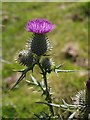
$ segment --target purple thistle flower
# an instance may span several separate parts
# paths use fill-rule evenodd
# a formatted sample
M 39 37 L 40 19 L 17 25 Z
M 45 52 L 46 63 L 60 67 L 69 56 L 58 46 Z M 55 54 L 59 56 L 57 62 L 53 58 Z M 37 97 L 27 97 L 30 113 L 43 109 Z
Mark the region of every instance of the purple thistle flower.
M 39 19 L 41 18 L 37 19 L 31 20 L 27 23 L 26 28 L 26 30 L 29 32 L 37 33 L 38 34 L 42 34 L 47 33 L 51 31 L 55 28 L 55 24 L 54 26 L 52 23 L 45 19 Z

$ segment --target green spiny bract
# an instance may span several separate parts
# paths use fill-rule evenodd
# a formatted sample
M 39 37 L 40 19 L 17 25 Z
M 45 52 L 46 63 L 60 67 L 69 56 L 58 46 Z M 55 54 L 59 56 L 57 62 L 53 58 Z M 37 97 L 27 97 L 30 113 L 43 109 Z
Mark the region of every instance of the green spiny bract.
M 42 66 L 46 72 L 47 71 L 49 74 L 52 70 L 52 65 L 54 64 L 52 60 L 53 59 L 50 59 L 46 57 L 44 58 L 43 58 L 41 62 Z
M 20 50 L 17 60 L 21 65 L 28 66 L 32 65 L 33 61 L 33 54 L 29 52 L 27 51 L 29 50 L 22 50 L 21 52 Z
M 34 34 L 32 37 L 32 39 L 28 41 L 28 45 L 29 49 L 32 53 L 34 53 L 39 56 L 44 55 L 47 51 L 51 49 L 50 46 L 49 40 L 48 39 L 45 34 Z

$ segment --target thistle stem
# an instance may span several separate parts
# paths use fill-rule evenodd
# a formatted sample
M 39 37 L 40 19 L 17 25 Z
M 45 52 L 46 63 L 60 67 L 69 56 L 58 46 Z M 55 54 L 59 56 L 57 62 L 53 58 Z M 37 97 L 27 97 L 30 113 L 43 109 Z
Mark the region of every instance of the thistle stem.
M 86 120 L 90 119 L 87 117 L 89 117 L 90 111 L 90 90 L 87 86 L 86 91 L 86 96 L 85 101 L 87 106 L 85 111 L 84 114 L 84 119 Z
M 51 95 L 50 95 L 47 82 L 47 78 L 46 75 L 47 75 L 46 71 L 44 71 L 40 63 L 38 61 L 38 66 L 39 66 L 42 72 L 43 77 L 45 86 L 46 88 L 46 93 L 45 91 L 46 97 L 46 99 L 48 103 L 52 103 Z M 54 116 L 54 113 L 53 106 L 49 106 L 49 110 L 50 109 L 52 115 Z

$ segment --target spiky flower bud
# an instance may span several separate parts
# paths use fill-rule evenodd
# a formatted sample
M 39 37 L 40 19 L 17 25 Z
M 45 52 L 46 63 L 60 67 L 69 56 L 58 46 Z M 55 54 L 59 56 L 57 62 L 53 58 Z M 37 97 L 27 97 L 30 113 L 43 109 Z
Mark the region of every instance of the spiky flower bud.
M 48 39 L 45 34 L 34 34 L 31 41 L 29 41 L 28 46 L 31 52 L 36 54 L 36 55 L 40 56 L 46 53 L 50 48 L 50 44 Z
M 17 60 L 21 65 L 28 66 L 32 65 L 33 61 L 33 54 L 29 52 L 27 51 L 29 50 L 23 50 L 22 52 L 21 50 L 18 56 Z
M 46 71 L 50 73 L 51 71 L 51 67 L 53 63 L 52 60 L 46 57 L 47 58 L 43 58 L 42 62 L 42 66 L 45 70 Z

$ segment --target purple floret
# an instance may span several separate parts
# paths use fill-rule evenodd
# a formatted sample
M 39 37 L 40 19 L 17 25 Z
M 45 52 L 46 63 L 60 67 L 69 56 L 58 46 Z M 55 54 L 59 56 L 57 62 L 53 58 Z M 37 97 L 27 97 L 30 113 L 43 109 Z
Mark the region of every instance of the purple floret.
M 31 20 L 27 23 L 26 28 L 26 30 L 29 32 L 37 33 L 38 34 L 42 34 L 47 33 L 51 31 L 55 28 L 55 25 L 54 25 L 50 22 L 48 20 L 42 19 L 33 19 L 35 20 Z

